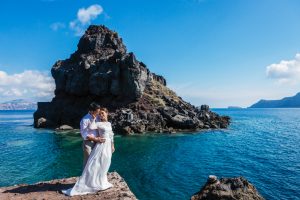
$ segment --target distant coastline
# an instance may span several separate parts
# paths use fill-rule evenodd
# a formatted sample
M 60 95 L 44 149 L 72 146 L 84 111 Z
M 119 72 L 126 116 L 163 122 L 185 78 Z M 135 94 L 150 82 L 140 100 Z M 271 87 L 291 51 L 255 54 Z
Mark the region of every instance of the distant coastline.
M 300 108 L 300 92 L 294 96 L 290 97 L 286 97 L 279 100 L 265 100 L 263 99 L 252 105 L 248 108 Z
M 0 110 L 21 110 L 19 111 L 26 110 L 36 110 L 37 108 L 37 104 L 38 103 L 23 99 L 17 99 L 15 100 L 9 101 L 1 103 L 0 104 Z

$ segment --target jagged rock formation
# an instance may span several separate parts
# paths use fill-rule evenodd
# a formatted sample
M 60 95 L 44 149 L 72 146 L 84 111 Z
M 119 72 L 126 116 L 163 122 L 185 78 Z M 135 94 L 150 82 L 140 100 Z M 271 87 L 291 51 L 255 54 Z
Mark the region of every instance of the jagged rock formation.
M 138 61 L 133 53 L 127 53 L 126 48 L 118 34 L 110 30 L 104 26 L 99 26 L 91 25 L 81 38 L 79 42 L 77 51 L 71 55 L 69 59 L 57 61 L 52 68 L 51 72 L 56 84 L 55 96 L 51 102 L 42 102 L 38 103 L 38 109 L 34 114 L 34 123 L 35 127 L 51 127 L 55 128 L 64 125 L 69 125 L 75 128 L 79 127 L 79 121 L 87 112 L 88 105 L 93 101 L 97 102 L 102 106 L 108 107 L 111 112 L 110 116 L 115 132 L 123 134 L 150 132 L 170 132 L 188 130 L 196 130 L 206 128 L 226 128 L 229 124 L 229 117 L 222 117 L 210 111 L 208 106 L 203 106 L 198 108 L 186 102 L 166 86 L 166 81 L 163 77 L 150 72 L 144 63 Z
M 74 177 L 63 179 L 58 179 L 44 182 L 40 182 L 35 184 L 30 185 L 24 184 L 0 188 L 0 200 L 8 200 L 12 199 L 17 200 L 63 200 L 67 199 L 80 200 L 97 200 L 118 199 L 135 200 L 137 199 L 134 194 L 133 194 L 124 180 L 117 172 L 112 172 L 108 174 L 108 179 L 110 183 L 112 183 L 114 187 L 103 191 L 100 191 L 95 194 L 82 195 L 78 196 L 68 197 L 61 193 L 61 190 L 70 188 L 74 185 L 76 181 L 76 177 Z
M 264 200 L 264 199 L 258 192 L 255 187 L 244 178 L 243 177 L 231 178 L 221 178 L 219 181 L 216 176 L 210 175 L 206 183 L 199 192 L 198 192 L 191 197 L 191 200 Z

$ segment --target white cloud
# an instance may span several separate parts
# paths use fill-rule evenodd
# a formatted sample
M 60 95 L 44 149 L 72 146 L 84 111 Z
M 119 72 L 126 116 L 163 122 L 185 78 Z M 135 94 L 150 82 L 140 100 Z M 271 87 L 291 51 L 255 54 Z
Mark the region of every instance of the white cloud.
M 93 5 L 92 5 L 87 8 L 80 8 L 77 13 L 77 18 L 69 23 L 69 28 L 74 31 L 75 35 L 77 36 L 81 36 L 86 28 L 86 26 L 91 24 L 92 20 L 95 20 L 99 15 L 103 13 L 103 9 L 101 5 L 95 4 Z
M 54 96 L 54 92 L 55 86 L 53 78 L 47 74 L 39 71 L 27 70 L 23 72 L 10 75 L 4 71 L 0 71 L 0 100 L 11 100 L 17 98 L 33 98 L 37 100 L 50 100 Z
M 285 84 L 285 83 L 292 84 L 296 84 L 300 82 L 300 53 L 297 53 L 294 59 L 292 60 L 283 60 L 278 63 L 272 64 L 266 67 L 266 71 L 267 77 L 274 79 L 278 81 L 278 83 Z
M 99 15 L 103 12 L 103 8 L 100 5 L 96 4 L 88 7 L 87 9 L 83 8 L 79 9 L 77 14 L 77 18 L 83 25 L 92 23 L 91 22 L 91 20 L 96 19 L 98 15 Z
M 56 30 L 62 29 L 66 27 L 64 23 L 58 22 L 56 22 L 52 24 L 51 23 L 50 28 L 54 31 L 58 31 Z

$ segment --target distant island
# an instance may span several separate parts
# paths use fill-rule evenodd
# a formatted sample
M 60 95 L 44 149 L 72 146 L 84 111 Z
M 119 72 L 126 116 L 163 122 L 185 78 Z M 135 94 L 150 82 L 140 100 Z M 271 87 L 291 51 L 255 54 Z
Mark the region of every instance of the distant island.
M 236 106 L 228 106 L 227 109 L 244 109 L 242 107 Z
M 0 104 L 0 110 L 36 110 L 37 108 L 37 104 L 38 103 L 23 99 L 18 99 L 9 101 L 1 103 Z
M 249 107 L 250 108 L 300 108 L 300 92 L 294 96 L 290 97 L 286 97 L 279 100 L 261 100 L 254 104 Z

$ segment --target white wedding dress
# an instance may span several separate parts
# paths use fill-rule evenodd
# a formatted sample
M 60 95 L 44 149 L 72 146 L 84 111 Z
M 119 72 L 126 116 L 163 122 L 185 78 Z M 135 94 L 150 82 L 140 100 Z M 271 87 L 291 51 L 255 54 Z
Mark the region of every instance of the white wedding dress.
M 99 135 L 107 139 L 104 143 L 97 143 L 93 149 L 89 157 L 86 165 L 81 176 L 80 176 L 75 185 L 71 188 L 67 190 L 62 190 L 63 193 L 69 196 L 89 194 L 90 193 L 95 193 L 100 190 L 104 190 L 114 186 L 108 182 L 107 175 L 111 162 L 112 153 L 111 144 L 113 140 L 113 135 L 112 127 L 110 122 L 97 122 L 96 125 L 98 129 Z

